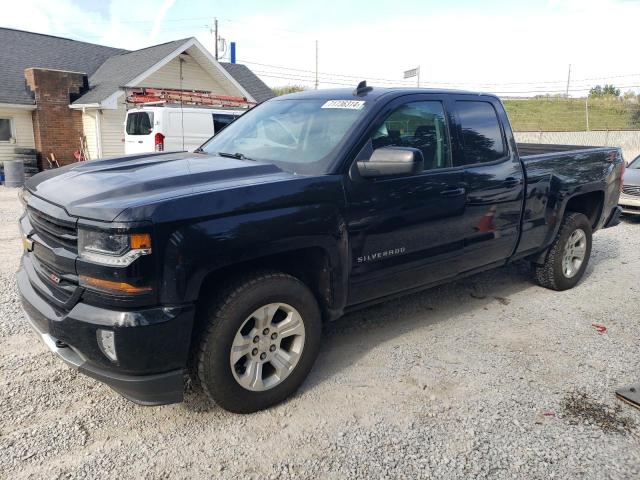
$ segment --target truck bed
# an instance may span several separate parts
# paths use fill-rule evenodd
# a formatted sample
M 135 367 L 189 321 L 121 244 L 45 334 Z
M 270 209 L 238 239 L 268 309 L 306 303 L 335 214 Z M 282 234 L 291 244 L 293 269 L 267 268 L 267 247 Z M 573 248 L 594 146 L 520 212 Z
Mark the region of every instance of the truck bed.
M 548 144 L 526 143 L 516 143 L 520 157 L 554 153 L 564 153 L 574 151 L 593 149 L 603 148 L 605 147 L 591 146 L 568 145 L 560 144 Z

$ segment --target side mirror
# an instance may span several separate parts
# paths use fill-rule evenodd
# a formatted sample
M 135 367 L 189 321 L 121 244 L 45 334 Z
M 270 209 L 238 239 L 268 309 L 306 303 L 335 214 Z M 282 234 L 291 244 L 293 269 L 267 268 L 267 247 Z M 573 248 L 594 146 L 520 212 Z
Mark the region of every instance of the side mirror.
M 421 172 L 424 166 L 424 161 L 422 153 L 419 149 L 404 147 L 383 147 L 375 150 L 368 161 L 357 161 L 358 170 L 361 176 L 367 178 L 390 176 L 409 175 Z

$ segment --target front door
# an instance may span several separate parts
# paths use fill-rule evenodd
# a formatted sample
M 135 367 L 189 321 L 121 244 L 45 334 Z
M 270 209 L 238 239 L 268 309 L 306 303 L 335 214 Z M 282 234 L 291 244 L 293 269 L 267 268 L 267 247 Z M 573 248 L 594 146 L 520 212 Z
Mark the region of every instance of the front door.
M 356 304 L 441 280 L 457 273 L 456 256 L 464 241 L 464 223 L 465 191 L 462 185 L 464 170 L 452 168 L 449 120 L 444 97 L 433 95 L 413 95 L 397 101 L 377 121 L 358 157 L 361 160 L 369 158 L 374 149 L 387 146 L 400 146 L 418 148 L 423 152 L 424 168 L 420 173 L 406 176 L 366 179 L 358 176 L 356 168 L 352 167 L 351 174 L 346 186 L 347 204 L 346 214 L 351 244 L 352 266 L 349 304 Z

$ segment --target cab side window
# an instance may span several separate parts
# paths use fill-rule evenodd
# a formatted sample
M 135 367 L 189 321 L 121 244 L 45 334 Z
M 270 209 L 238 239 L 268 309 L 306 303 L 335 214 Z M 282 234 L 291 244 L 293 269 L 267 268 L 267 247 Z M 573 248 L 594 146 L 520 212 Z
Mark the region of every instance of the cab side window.
M 494 107 L 491 103 L 482 101 L 456 101 L 456 111 L 462 130 L 462 143 L 463 151 L 462 156 L 454 160 L 455 166 L 491 162 L 503 158 L 506 154 L 506 148 L 498 117 Z
M 408 103 L 400 107 L 391 113 L 372 136 L 371 141 L 373 149 L 390 146 L 411 147 L 421 150 L 424 158 L 424 170 L 449 167 L 449 152 L 450 148 L 443 105 L 438 101 L 422 101 Z

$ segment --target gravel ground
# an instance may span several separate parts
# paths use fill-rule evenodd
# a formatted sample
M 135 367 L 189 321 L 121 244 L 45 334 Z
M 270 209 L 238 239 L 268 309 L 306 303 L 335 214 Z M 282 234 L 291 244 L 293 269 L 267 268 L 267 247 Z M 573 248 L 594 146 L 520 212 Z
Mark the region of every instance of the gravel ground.
M 527 265 L 509 266 L 352 314 L 326 328 L 322 351 L 309 379 L 291 400 L 267 411 L 245 416 L 229 414 L 190 392 L 184 404 L 153 408 L 135 406 L 102 385 L 67 368 L 41 345 L 24 321 L 13 281 L 21 250 L 16 223 L 20 211 L 15 191 L 0 189 L 0 357 L 0 478 L 321 478 L 332 479 L 357 478 L 638 478 L 640 474 L 640 411 L 615 400 L 614 389 L 640 380 L 640 222 L 628 221 L 595 237 L 592 261 L 580 286 L 563 293 L 550 292 L 532 284 Z M 592 324 L 605 325 L 606 333 L 599 333 Z

